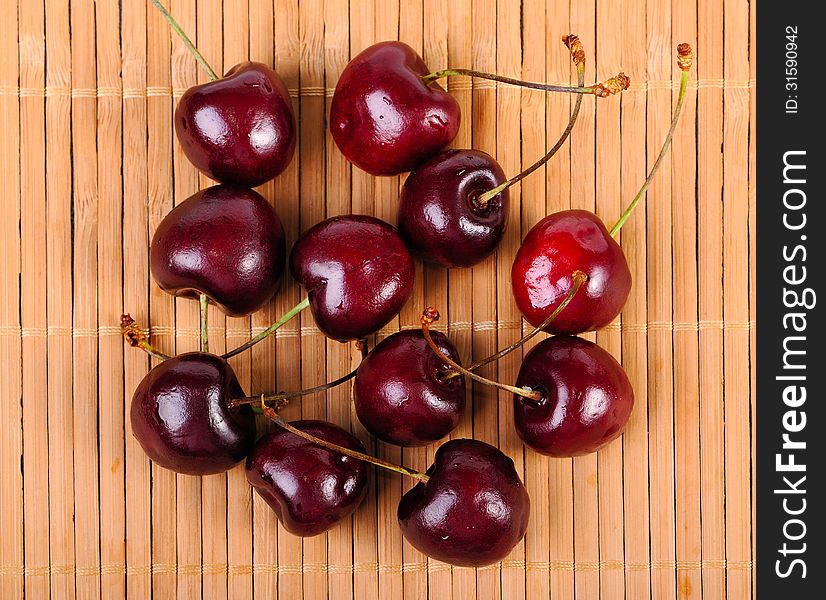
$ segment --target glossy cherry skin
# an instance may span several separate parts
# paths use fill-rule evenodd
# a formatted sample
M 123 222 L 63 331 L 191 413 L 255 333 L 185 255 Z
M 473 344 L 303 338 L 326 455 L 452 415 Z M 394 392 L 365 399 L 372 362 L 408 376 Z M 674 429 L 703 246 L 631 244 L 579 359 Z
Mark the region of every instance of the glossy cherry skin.
M 293 276 L 306 289 L 317 326 L 328 337 L 341 341 L 359 339 L 378 330 L 398 314 L 412 292 L 414 275 L 414 267 L 410 254 L 395 228 L 374 217 L 362 215 L 348 215 L 330 218 L 315 225 L 302 235 L 293 247 L 290 258 L 290 266 Z
M 429 262 L 446 267 L 469 267 L 480 262 L 494 251 L 503 237 L 507 221 L 509 198 L 507 190 L 490 199 L 484 209 L 475 204 L 475 199 L 504 182 L 507 178 L 498 163 L 489 155 L 479 150 L 453 150 L 441 152 L 415 169 L 406 179 L 400 195 L 399 230 L 408 247 Z
M 232 67 L 222 79 L 189 88 L 180 99 L 174 115 L 175 130 L 184 152 L 192 164 L 206 175 L 219 182 L 255 186 L 272 179 L 283 171 L 292 159 L 296 144 L 296 125 L 288 90 L 276 72 L 262 63 L 245 62 Z
M 349 457 L 314 444 L 284 429 L 280 428 L 263 436 L 255 445 L 246 462 L 247 480 L 272 509 L 286 530 L 297 536 L 314 536 L 329 530 L 354 512 L 367 495 L 370 465 L 363 461 Z M 329 422 L 313 420 L 291 422 L 294 427 L 337 445 L 364 453 L 365 449 L 360 441 L 345 430 Z
M 478 567 L 488 565 L 505 558 L 525 535 L 530 513 L 530 499 L 511 459 L 493 446 L 477 440 L 458 439 L 446 442 L 437 450 L 433 464 L 428 470 L 429 482 L 417 484 L 402 497 L 398 509 L 398 519 L 405 539 L 427 556 L 452 565 Z
M 449 144 L 457 135 L 461 117 L 459 103 L 436 82 L 425 84 L 421 78 L 430 72 L 421 58 L 412 48 L 401 42 L 392 41 L 379 43 L 369 47 L 352 59 L 341 74 L 331 103 L 330 128 L 333 139 L 345 157 L 360 168 L 373 175 L 396 175 L 410 170 Z
M 245 396 L 232 369 L 226 361 L 216 355 L 199 352 L 191 352 L 167 359 L 156 366 L 145 376 L 135 391 L 131 403 L 130 414 L 133 433 L 150 459 L 157 464 L 178 473 L 193 475 L 206 475 L 224 472 L 243 459 L 252 448 L 255 441 L 254 412 L 247 406 L 231 409 L 227 405 L 230 399 Z
M 427 344 L 420 330 L 406 330 L 392 334 L 377 345 L 360 364 L 356 373 L 354 387 L 354 403 L 359 420 L 370 433 L 385 442 L 401 446 L 422 446 L 443 438 L 457 427 L 464 411 L 466 396 L 465 380 L 463 376 L 443 380 L 439 377 L 451 367 L 437 357 Z M 443 353 L 457 362 L 461 362 L 458 350 L 443 333 L 433 331 L 432 339 Z
M 573 284 L 572 274 L 576 269 L 586 274 L 588 279 L 564 310 L 544 330 L 557 334 L 573 334 L 600 329 L 611 323 L 620 313 L 628 297 L 631 285 L 631 274 L 622 250 L 599 218 L 593 212 L 582 210 L 568 210 L 553 214 L 541 220 L 526 235 L 518 251 L 512 267 L 512 289 L 518 308 L 532 325 L 537 326 L 549 316 L 569 292 Z
M 174 208 L 162 221 L 155 232 L 150 249 L 150 267 L 154 279 L 163 290 L 173 295 L 194 298 L 203 293 L 227 315 L 243 316 L 256 311 L 269 301 L 277 291 L 280 278 L 283 273 L 286 253 L 285 235 L 280 219 L 271 205 L 255 191 L 241 186 L 219 185 L 198 192 Z
M 621 435 L 631 414 L 634 402 L 633 390 L 625 372 L 613 356 L 592 342 L 574 336 L 557 336 L 546 339 L 532 349 L 524 358 L 516 383 L 517 387 L 526 387 L 544 393 L 540 402 L 514 395 L 514 415 L 517 432 L 526 444 L 538 452 L 555 457 L 578 456 L 596 451 Z

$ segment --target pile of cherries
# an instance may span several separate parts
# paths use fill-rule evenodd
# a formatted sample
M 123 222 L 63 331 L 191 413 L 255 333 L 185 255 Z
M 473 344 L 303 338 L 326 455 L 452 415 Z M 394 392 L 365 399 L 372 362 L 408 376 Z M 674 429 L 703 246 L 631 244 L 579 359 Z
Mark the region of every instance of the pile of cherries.
M 495 250 L 505 232 L 509 187 L 544 164 L 564 143 L 575 123 L 584 94 L 606 97 L 627 88 L 629 79 L 621 74 L 600 84 L 584 87 L 585 54 L 576 36 L 564 37 L 578 71 L 577 87 L 527 83 L 460 68 L 431 73 L 416 52 L 401 42 L 383 42 L 367 48 L 345 67 L 333 96 L 329 123 L 334 141 L 350 162 L 376 176 L 410 172 L 401 191 L 398 229 L 367 214 L 329 217 L 302 234 L 288 255 L 291 274 L 305 288 L 307 297 L 266 330 L 222 357 L 209 352 L 205 323 L 209 302 L 231 317 L 246 316 L 262 308 L 277 292 L 287 256 L 284 229 L 272 205 L 251 188 L 279 175 L 293 158 L 297 128 L 288 91 L 279 76 L 265 64 L 244 62 L 218 78 L 158 0 L 153 0 L 213 80 L 185 91 L 174 114 L 175 130 L 186 156 L 201 171 L 221 184 L 200 191 L 176 206 L 160 223 L 150 247 L 152 277 L 167 293 L 200 300 L 202 350 L 171 357 L 158 351 L 128 314 L 121 319 L 125 338 L 160 360 L 135 390 L 131 405 L 132 432 L 154 463 L 182 474 L 203 475 L 224 472 L 245 458 L 247 478 L 289 532 L 306 537 L 324 532 L 354 512 L 367 494 L 370 463 L 416 478 L 417 484 L 399 501 L 398 520 L 405 539 L 428 556 L 458 566 L 483 566 L 503 559 L 526 534 L 531 502 L 511 459 L 491 445 L 473 439 L 454 439 L 442 444 L 425 474 L 366 455 L 362 442 L 344 429 L 325 421 L 284 421 L 278 413 L 290 399 L 354 380 L 355 411 L 364 427 L 379 440 L 404 447 L 430 445 L 456 429 L 466 405 L 466 376 L 513 392 L 516 430 L 527 445 L 543 454 L 561 458 L 593 452 L 621 435 L 634 404 L 633 388 L 619 363 L 606 350 L 574 335 L 606 326 L 619 315 L 631 287 L 631 272 L 614 236 L 644 194 L 670 142 L 683 101 L 692 57 L 688 45 L 678 46 L 681 86 L 672 126 L 661 153 L 639 194 L 610 232 L 596 214 L 581 210 L 562 211 L 544 218 L 526 235 L 512 266 L 512 288 L 519 309 L 535 329 L 516 344 L 466 368 L 449 337 L 429 329 L 439 314 L 433 307 L 424 310 L 421 329 L 395 332 L 367 353 L 366 339 L 399 313 L 413 289 L 414 266 L 410 251 L 445 268 L 475 265 Z M 492 156 L 473 150 L 444 149 L 457 136 L 460 120 L 459 105 L 435 80 L 450 75 L 471 75 L 539 89 L 577 94 L 570 123 L 550 153 L 510 181 Z M 324 335 L 343 342 L 357 341 L 364 357 L 358 368 L 341 379 L 307 390 L 247 398 L 227 360 L 265 338 L 307 306 Z M 483 379 L 473 371 L 515 349 L 542 330 L 553 334 L 526 354 L 514 386 Z M 260 437 L 256 436 L 254 412 L 264 412 L 278 427 Z

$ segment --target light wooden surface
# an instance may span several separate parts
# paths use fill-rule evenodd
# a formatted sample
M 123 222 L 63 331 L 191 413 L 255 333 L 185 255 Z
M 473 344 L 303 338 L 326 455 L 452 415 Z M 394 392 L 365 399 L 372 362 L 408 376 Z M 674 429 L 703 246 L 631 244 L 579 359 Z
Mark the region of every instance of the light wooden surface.
M 0 224 L 0 517 L 0 598 L 180 598 L 435 599 L 749 598 L 753 592 L 752 433 L 754 332 L 754 1 L 581 0 L 169 0 L 170 8 L 218 72 L 248 58 L 273 64 L 291 91 L 300 123 L 297 156 L 285 173 L 260 189 L 281 215 L 290 241 L 323 217 L 357 211 L 395 222 L 400 178 L 375 179 L 347 164 L 324 127 L 333 87 L 350 57 L 377 40 L 402 39 L 419 51 L 431 68 L 470 67 L 533 80 L 569 81 L 573 75 L 561 35 L 580 34 L 588 54 L 588 82 L 625 70 L 634 83 L 619 99 L 587 99 L 569 145 L 541 171 L 513 189 L 509 229 L 498 254 L 469 271 L 417 266 L 414 296 L 380 336 L 414 325 L 426 303 L 440 306 L 450 336 L 468 362 L 518 339 L 524 326 L 510 294 L 510 264 L 523 234 L 545 214 L 570 207 L 591 208 L 611 224 L 638 187 L 665 134 L 676 93 L 675 45 L 685 40 L 697 50 L 686 107 L 672 150 L 644 205 L 620 232 L 635 284 L 620 320 L 592 338 L 622 360 L 636 390 L 637 403 L 625 436 L 594 456 L 554 461 L 524 448 L 514 432 L 510 399 L 475 385 L 468 411 L 454 437 L 472 436 L 496 444 L 516 461 L 534 505 L 528 534 L 505 562 L 485 569 L 458 569 L 428 559 L 404 542 L 395 521 L 395 506 L 410 483 L 391 474 L 377 473 L 372 491 L 353 519 L 319 538 L 302 540 L 285 533 L 265 504 L 247 487 L 242 468 L 204 479 L 178 476 L 150 464 L 131 434 L 127 411 L 132 391 L 150 366 L 144 354 L 124 346 L 116 328 L 122 311 L 151 326 L 155 344 L 170 354 L 197 346 L 197 303 L 169 298 L 149 279 L 147 249 L 151 233 L 172 206 L 209 182 L 186 161 L 172 131 L 172 112 L 181 92 L 205 77 L 151 5 L 133 0 L 3 0 L 0 27 L 0 174 L 3 184 Z M 455 146 L 479 148 L 497 156 L 507 174 L 514 174 L 543 154 L 565 125 L 572 99 L 456 78 L 448 86 L 462 107 L 463 124 Z M 231 361 L 247 392 L 306 387 L 341 376 L 359 362 L 355 347 L 324 340 L 306 312 L 266 343 Z M 402 450 L 372 440 L 354 417 L 347 386 L 290 405 L 285 416 L 325 418 L 351 429 L 379 456 L 425 470 L 436 448 Z M 248 319 L 232 319 L 210 310 L 210 342 L 215 350 L 236 346 L 298 301 L 301 291 L 289 277 L 272 305 Z M 521 352 L 485 369 L 487 375 L 513 381 Z

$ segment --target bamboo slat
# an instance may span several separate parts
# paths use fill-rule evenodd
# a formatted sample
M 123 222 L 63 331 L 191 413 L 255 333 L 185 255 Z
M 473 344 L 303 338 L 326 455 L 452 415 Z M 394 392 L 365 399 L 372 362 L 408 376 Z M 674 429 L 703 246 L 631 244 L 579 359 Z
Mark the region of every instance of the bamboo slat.
M 621 174 L 622 139 L 616 123 L 620 122 L 622 102 L 599 102 L 596 107 L 596 211 L 607 225 L 614 223 L 619 216 L 627 199 L 622 195 Z M 597 485 L 599 524 L 599 560 L 609 563 L 624 562 L 623 528 L 623 448 L 621 444 L 612 444 L 598 453 L 597 460 Z M 596 79 L 601 81 L 624 69 L 622 51 L 624 45 L 621 13 L 623 9 L 622 3 L 603 1 L 596 5 L 598 42 L 592 52 L 595 57 Z M 608 598 L 624 596 L 625 581 L 623 571 L 603 570 L 599 574 L 599 589 L 602 596 Z M 596 333 L 596 341 L 618 359 L 622 360 L 622 337 L 620 332 L 609 330 Z M 601 32 L 611 31 L 618 23 L 619 27 L 618 35 L 606 35 Z
M 648 333 L 649 462 L 651 561 L 673 561 L 675 557 L 674 476 L 674 454 L 673 343 L 671 331 L 653 331 Z M 672 316 L 672 286 L 659 283 L 672 280 L 671 203 L 671 183 L 669 178 L 656 177 L 647 194 L 647 226 L 648 284 L 647 304 L 649 319 L 666 320 Z M 648 78 L 667 80 L 676 71 L 671 26 L 671 4 L 662 3 L 647 7 L 647 46 Z M 669 126 L 672 101 L 671 89 L 649 90 L 647 107 L 648 137 L 648 166 L 653 164 Z M 651 592 L 654 597 L 668 599 L 676 596 L 675 572 L 656 571 L 651 574 Z M 663 163 L 665 169 L 671 169 L 671 151 Z
M 635 406 L 623 438 L 624 519 L 625 563 L 644 563 L 651 560 L 650 541 L 648 469 L 650 445 L 648 438 L 648 349 L 645 336 L 640 333 L 622 336 L 622 362 L 635 392 Z M 646 157 L 650 152 L 630 152 L 630 148 L 643 149 L 657 143 L 656 138 L 646 134 L 646 97 L 638 94 L 624 94 L 622 98 L 621 129 L 622 151 L 621 182 L 621 197 L 625 199 L 633 197 L 646 174 Z M 633 282 L 629 297 L 621 316 L 622 321 L 647 321 L 647 259 L 643 249 L 647 247 L 646 210 L 638 210 L 623 227 L 620 233 L 621 245 L 629 263 Z M 639 0 L 624 0 L 622 64 L 632 81 L 647 81 L 650 76 L 647 68 L 646 3 Z M 651 596 L 651 572 L 646 569 L 626 571 L 625 594 L 627 598 L 647 597 Z
M 75 546 L 76 586 L 77 594 L 89 598 L 100 598 L 100 581 L 96 571 L 100 566 L 100 546 L 98 444 L 98 363 L 93 359 L 98 354 L 98 340 L 93 337 L 84 338 L 76 337 L 73 341 L 73 403 L 75 431 L 84 433 L 74 438 Z M 97 280 L 98 250 L 97 243 L 98 221 L 97 138 L 97 114 L 96 97 L 72 97 L 73 215 L 73 326 L 85 329 L 95 329 L 98 325 Z M 96 63 L 95 42 L 96 30 L 94 1 L 88 0 L 71 3 L 72 84 L 91 89 L 96 86 Z
M 698 248 L 699 319 L 706 321 L 723 321 L 721 280 L 723 253 L 722 194 L 723 158 L 722 154 L 723 100 L 722 89 L 698 89 L 698 159 L 698 237 L 704 241 Z M 723 331 L 700 331 L 700 411 L 702 559 L 725 559 L 725 492 L 722 367 Z M 711 0 L 698 3 L 698 30 L 697 77 L 723 79 L 723 31 L 711 25 L 719 22 L 722 6 L 721 2 Z M 725 573 L 707 569 L 702 575 L 703 596 L 725 597 Z
M 123 306 L 139 323 L 149 323 L 149 283 L 147 278 L 149 234 L 147 200 L 148 192 L 147 153 L 147 135 L 148 101 L 146 97 L 123 98 L 123 180 L 131 183 L 123 188 L 123 275 L 124 279 Z M 126 589 L 128 598 L 137 599 L 149 596 L 152 591 L 151 572 L 129 572 L 128 568 L 152 563 L 152 540 L 150 463 L 132 434 L 130 418 L 125 418 L 125 486 L 129 492 L 125 498 L 126 526 Z M 147 86 L 147 17 L 145 8 L 136 2 L 123 7 L 122 28 L 136 33 L 122 38 L 123 84 L 126 89 L 141 88 Z M 146 373 L 149 361 L 140 353 L 126 352 L 124 356 L 124 383 L 125 415 L 129 414 L 128 407 L 132 392 Z
M 4 596 L 22 597 L 24 588 L 24 522 L 23 477 L 20 464 L 23 448 L 22 413 L 22 337 L 4 334 L 0 340 L 0 358 L 9 371 L 0 380 L 2 399 L 0 403 L 0 416 L 8 426 L 0 429 L 0 465 L 5 483 L 0 491 L 0 523 L 9 541 L 0 545 L 0 560 L 4 566 L 0 590 Z M 5 141 L 0 152 L 0 172 L 5 183 L 0 224 L 3 259 L 0 263 L 0 326 L 4 332 L 21 330 L 20 307 L 21 290 L 20 275 L 21 234 L 20 227 L 21 212 L 20 151 L 20 103 L 17 95 L 4 95 L 0 100 L 0 124 L 3 128 Z M 6 89 L 19 85 L 18 23 L 15 2 L 5 2 L 4 7 L 10 16 L 0 23 L 2 51 L 0 55 L 0 84 Z
M 99 377 L 98 386 L 99 460 L 101 565 L 125 565 L 125 517 L 123 509 L 125 500 L 124 457 L 124 345 L 114 337 L 99 339 Z M 123 310 L 123 141 L 122 136 L 123 108 L 121 99 L 116 96 L 98 99 L 97 127 L 99 210 L 98 243 L 98 323 L 116 323 Z M 119 9 L 113 3 L 96 5 L 96 21 L 97 85 L 99 89 L 122 89 L 121 67 L 122 63 L 119 28 Z M 102 597 L 124 597 L 126 588 L 124 572 L 105 572 L 101 571 L 100 581 Z
M 48 413 L 49 457 L 49 526 L 50 566 L 72 567 L 75 563 L 74 474 L 72 455 L 74 451 L 72 376 L 72 339 L 68 336 L 50 336 L 47 349 L 49 402 Z M 46 235 L 47 257 L 47 303 L 48 323 L 50 327 L 64 328 L 72 325 L 72 281 L 65 275 L 71 271 L 72 239 L 71 211 L 72 191 L 71 134 L 64 124 L 71 121 L 71 99 L 66 96 L 51 96 L 46 98 L 46 161 L 48 177 L 46 183 L 46 199 L 48 215 L 48 227 Z M 45 22 L 46 51 L 49 58 L 46 70 L 46 85 L 65 88 L 71 86 L 71 59 L 69 1 L 51 0 L 46 3 Z M 74 596 L 76 580 L 72 568 L 51 577 L 51 592 Z M 146 281 L 145 266 L 134 270 L 141 281 Z M 127 518 L 140 518 L 140 510 L 131 511 L 127 510 Z M 145 372 L 146 359 L 138 358 L 141 375 Z M 145 170 L 145 158 L 137 154 L 136 159 Z M 141 535 L 137 534 L 130 541 L 140 545 Z M 145 136 L 145 124 L 136 119 L 138 128 L 142 125 Z M 149 561 L 150 557 L 146 554 L 140 560 Z M 149 461 L 137 459 L 147 466 Z M 127 278 L 124 293 L 129 289 Z M 131 381 L 137 385 L 137 378 Z
M 403 177 L 375 178 L 350 165 L 335 146 L 326 124 L 332 93 L 347 60 L 377 40 L 403 40 L 421 54 L 430 68 L 471 67 L 535 81 L 572 81 L 573 69 L 560 37 L 576 32 L 585 44 L 589 83 L 625 70 L 633 84 L 620 98 L 586 98 L 571 139 L 541 171 L 512 188 L 508 230 L 497 254 L 471 269 L 444 269 L 416 261 L 414 293 L 400 315 L 369 340 L 371 347 L 398 329 L 417 329 L 422 308 L 434 304 L 465 362 L 485 356 L 527 332 L 510 292 L 510 266 L 521 239 L 544 215 L 573 207 L 594 210 L 609 227 L 636 192 L 661 145 L 676 97 L 675 45 L 686 40 L 697 49 L 687 100 L 671 151 L 644 202 L 618 235 L 635 281 L 621 318 L 601 332 L 586 335 L 622 361 L 636 392 L 636 406 L 623 439 L 586 458 L 548 459 L 524 447 L 515 432 L 511 396 L 475 383 L 469 386 L 467 414 L 451 437 L 474 437 L 497 445 L 513 458 L 533 500 L 528 536 L 504 562 L 481 569 L 454 568 L 428 558 L 404 541 L 396 524 L 396 505 L 413 481 L 377 471 L 368 498 L 352 518 L 324 535 L 303 540 L 288 534 L 246 482 L 243 464 L 217 477 L 178 476 L 151 464 L 132 435 L 128 406 L 134 389 L 154 362 L 122 344 L 117 317 L 127 311 L 152 332 L 154 345 L 170 355 L 197 348 L 198 306 L 163 294 L 148 274 L 148 243 L 161 220 L 173 206 L 212 182 L 189 164 L 173 132 L 173 110 L 185 88 L 208 79 L 148 0 L 4 0 L 0 47 L 0 172 L 5 180 L 0 222 L 0 420 L 0 530 L 0 597 L 169 598 L 532 598 L 749 598 L 754 592 L 754 506 L 752 493 L 755 319 L 755 6 L 742 0 L 579 2 L 546 0 L 168 0 L 166 4 L 218 73 L 248 58 L 273 65 L 290 90 L 300 128 L 295 159 L 282 175 L 258 189 L 278 210 L 290 247 L 301 233 L 326 216 L 368 213 L 395 224 Z M 573 98 L 456 77 L 440 81 L 460 103 L 463 121 L 453 147 L 486 150 L 511 177 L 543 155 L 566 125 Z M 351 371 L 361 359 L 355 346 L 324 339 L 307 310 L 270 339 L 231 361 L 243 388 L 251 393 L 313 386 Z M 326 418 L 355 433 L 373 454 L 424 471 L 439 445 L 404 450 L 373 440 L 353 413 L 351 384 L 294 401 L 282 413 L 288 418 Z M 274 301 L 250 318 L 231 319 L 210 307 L 209 332 L 213 351 L 235 347 L 295 305 L 305 294 L 287 273 Z M 481 373 L 511 384 L 534 341 Z
M 702 558 L 701 528 L 697 527 L 701 515 L 700 486 L 695 484 L 701 477 L 699 429 L 700 425 L 699 394 L 699 337 L 696 331 L 674 331 L 673 336 L 674 358 L 674 408 L 676 519 L 676 560 L 697 564 Z M 698 287 L 697 256 L 696 191 L 681 184 L 686 180 L 696 180 L 696 122 L 697 92 L 689 89 L 686 99 L 687 108 L 672 148 L 673 171 L 671 176 L 673 255 L 673 315 L 676 322 L 697 318 L 698 304 L 697 291 Z M 674 3 L 672 14 L 672 40 L 686 40 L 697 48 L 697 6 L 685 3 Z M 680 600 L 702 597 L 701 569 L 692 568 L 677 573 L 677 596 Z
M 45 177 L 45 105 L 43 97 L 22 97 L 20 103 L 20 139 L 21 323 L 23 328 L 33 330 L 45 328 L 47 321 L 47 273 L 45 268 L 46 248 L 42 234 L 46 226 Z M 42 493 L 48 484 L 48 427 L 48 403 L 46 339 L 39 337 L 24 337 L 22 341 L 23 363 L 23 395 L 28 401 L 23 404 L 23 495 L 24 509 L 28 514 L 24 534 L 25 562 L 39 568 L 49 568 L 49 539 L 40 533 L 48 529 L 48 496 Z M 21 6 L 19 13 L 20 66 L 20 86 L 37 88 L 44 84 L 45 47 L 42 33 L 44 25 L 44 6 L 38 4 Z M 26 587 L 32 595 L 49 595 L 49 582 L 41 578 L 26 577 Z M 117 432 L 113 437 L 122 438 Z M 23 202 L 24 197 L 32 200 Z
M 724 252 L 723 268 L 724 318 L 748 318 L 749 312 L 749 169 L 749 90 L 740 88 L 724 89 L 723 115 L 724 188 L 723 201 Z M 751 495 L 749 478 L 734 475 L 750 470 L 751 461 L 750 388 L 750 335 L 748 331 L 730 329 L 724 331 L 724 374 L 726 459 L 726 559 L 733 562 L 748 562 L 751 558 Z M 747 3 L 726 0 L 724 28 L 725 59 L 724 78 L 749 78 L 749 7 Z M 750 597 L 752 579 L 749 572 L 738 572 L 727 575 L 727 598 Z
M 757 202 L 756 181 L 756 170 L 757 110 L 756 106 L 757 96 L 755 89 L 750 89 L 749 118 L 749 173 L 748 177 L 749 195 L 748 239 L 749 251 L 749 313 L 750 321 L 756 321 L 756 206 Z M 757 29 L 756 4 L 749 4 L 749 71 L 750 81 L 756 81 L 757 70 L 755 33 Z M 757 423 L 756 416 L 756 369 L 750 367 L 750 411 L 752 423 Z M 752 328 L 749 334 L 750 366 L 756 365 L 756 328 Z M 751 524 L 756 523 L 756 491 L 752 485 L 751 496 Z M 756 435 L 751 431 L 751 453 L 750 458 L 752 469 L 756 459 Z M 756 558 L 756 543 L 757 535 L 751 534 L 751 556 Z M 756 595 L 756 569 L 751 569 L 751 583 L 753 594 Z

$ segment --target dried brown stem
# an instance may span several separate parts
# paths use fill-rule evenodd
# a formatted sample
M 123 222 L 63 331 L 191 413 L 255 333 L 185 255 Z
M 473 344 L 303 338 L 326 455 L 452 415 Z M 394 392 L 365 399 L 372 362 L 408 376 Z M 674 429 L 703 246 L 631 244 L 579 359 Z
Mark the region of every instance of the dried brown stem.
M 129 314 L 122 314 L 120 326 L 122 335 L 132 347 L 137 347 L 143 350 L 148 354 L 160 360 L 167 360 L 171 357 L 155 349 L 149 342 L 149 338 Z

